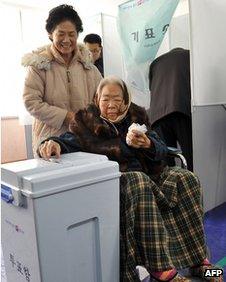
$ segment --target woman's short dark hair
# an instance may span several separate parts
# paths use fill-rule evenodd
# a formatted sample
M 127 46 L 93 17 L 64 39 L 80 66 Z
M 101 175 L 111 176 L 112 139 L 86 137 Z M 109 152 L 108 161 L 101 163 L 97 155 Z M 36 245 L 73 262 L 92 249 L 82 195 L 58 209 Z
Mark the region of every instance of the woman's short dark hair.
M 75 26 L 78 33 L 83 31 L 83 25 L 81 20 L 78 14 L 74 9 L 73 6 L 67 5 L 68 4 L 63 4 L 54 8 L 49 11 L 49 15 L 46 21 L 46 29 L 48 33 L 52 33 L 57 25 L 66 20 L 67 20 L 73 23 Z

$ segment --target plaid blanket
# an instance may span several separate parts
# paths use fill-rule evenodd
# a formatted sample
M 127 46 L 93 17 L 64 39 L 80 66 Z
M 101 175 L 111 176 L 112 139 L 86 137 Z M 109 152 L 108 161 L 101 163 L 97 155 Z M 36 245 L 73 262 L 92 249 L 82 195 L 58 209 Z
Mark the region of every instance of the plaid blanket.
M 141 172 L 127 172 L 122 174 L 120 181 L 120 216 L 121 220 L 120 248 L 121 281 L 139 281 L 136 271 L 136 265 L 142 265 L 149 271 L 160 271 L 169 269 L 174 267 L 178 269 L 185 268 L 200 263 L 206 256 L 206 247 L 204 235 L 203 224 L 202 192 L 198 178 L 192 172 L 176 167 L 172 168 L 166 167 L 160 176 L 149 176 Z

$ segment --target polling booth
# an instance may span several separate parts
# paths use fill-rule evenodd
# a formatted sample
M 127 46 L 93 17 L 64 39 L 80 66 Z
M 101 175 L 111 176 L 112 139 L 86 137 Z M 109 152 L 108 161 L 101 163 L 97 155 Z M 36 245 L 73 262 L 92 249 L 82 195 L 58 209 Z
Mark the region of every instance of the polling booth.
M 226 201 L 225 185 L 226 181 L 225 169 L 226 165 L 226 64 L 226 34 L 224 31 L 224 25 L 226 17 L 226 3 L 224 0 L 216 1 L 212 0 L 202 1 L 189 0 L 151 1 L 138 2 L 134 0 L 123 3 L 119 7 L 119 14 L 121 21 L 120 30 L 122 45 L 124 49 L 124 60 L 130 59 L 133 65 L 128 72 L 134 70 L 127 82 L 132 86 L 134 102 L 148 109 L 151 101 L 151 95 L 145 88 L 145 82 L 148 89 L 148 81 L 147 79 L 148 69 L 145 65 L 146 60 L 150 64 L 153 59 L 174 48 L 179 47 L 190 49 L 191 83 L 192 97 L 191 106 L 193 129 L 193 152 L 194 172 L 198 175 L 202 185 L 204 193 L 204 204 L 205 212 L 221 204 Z M 144 7 L 142 12 L 144 16 L 137 16 Z M 166 33 L 164 27 L 168 24 Z M 143 85 L 139 85 L 140 81 L 143 81 Z M 142 91 L 136 89 L 144 87 Z M 136 18 L 136 22 L 132 20 Z M 164 31 L 164 39 L 162 36 Z M 156 53 L 157 46 L 159 48 Z
M 7 282 L 20 282 L 24 281 L 41 282 L 79 282 L 83 281 L 96 282 L 119 282 L 119 179 L 120 175 L 118 164 L 108 160 L 106 156 L 86 153 L 78 152 L 76 153 L 62 155 L 60 161 L 54 162 L 48 162 L 41 159 L 35 159 L 5 164 L 1 167 L 2 179 L 1 189 L 2 205 L 2 246 Z
M 226 201 L 226 194 L 225 190 L 226 182 L 226 175 L 225 171 L 226 165 L 226 35 L 224 28 L 226 21 L 226 2 L 223 0 L 216 1 L 212 0 L 200 1 L 190 0 L 190 15 L 191 60 L 192 88 L 192 111 L 193 133 L 194 170 L 200 178 L 204 193 L 204 204 L 205 210 L 209 210 L 221 204 Z
M 119 179 L 120 175 L 117 163 L 110 161 L 104 156 L 79 152 L 62 156 L 59 162 L 49 162 L 39 159 L 6 164 L 2 165 L 2 246 L 7 282 L 23 281 L 44 282 L 78 282 L 82 281 L 97 282 L 119 282 Z M 190 0 L 172 1 L 181 7 L 189 5 L 189 11 L 172 15 L 176 6 L 171 11 L 172 19 L 161 26 L 164 37 L 156 55 L 156 57 L 178 46 L 191 49 L 191 72 L 194 170 L 199 177 L 204 191 L 204 206 L 206 211 L 211 209 L 226 201 L 225 185 L 226 181 L 225 168 L 226 164 L 226 34 L 224 30 L 226 15 L 226 0 L 210 0 L 202 1 Z M 145 82 L 146 77 L 139 79 L 140 71 L 133 70 L 134 81 L 132 75 L 128 79 L 117 27 L 117 17 L 104 14 L 99 14 L 84 20 L 84 31 L 78 39 L 82 40 L 87 33 L 98 33 L 102 38 L 105 75 L 115 74 L 129 82 L 134 82 L 133 101 L 147 109 L 150 103 L 150 96 L 148 92 L 143 93 L 139 88 L 139 82 Z M 25 127 L 28 158 L 32 158 L 31 141 L 31 126 L 29 122 Z M 122 9 L 129 9 L 132 2 L 140 5 L 151 1 L 128 1 L 120 5 Z M 144 24 L 143 37 L 154 37 L 154 30 Z M 138 44 L 139 32 L 133 28 L 130 34 L 133 44 Z M 162 0 L 157 3 L 165 4 Z M 137 48 L 137 54 L 141 51 Z M 169 21 L 170 25 L 166 28 Z

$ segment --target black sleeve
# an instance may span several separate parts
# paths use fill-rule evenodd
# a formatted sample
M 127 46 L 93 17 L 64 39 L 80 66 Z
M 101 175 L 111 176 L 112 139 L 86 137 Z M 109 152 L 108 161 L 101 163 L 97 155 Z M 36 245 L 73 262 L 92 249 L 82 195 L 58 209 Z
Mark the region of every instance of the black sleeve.
M 45 142 L 46 141 L 52 140 L 56 142 L 60 145 L 61 149 L 61 154 L 68 153 L 76 152 L 81 151 L 81 147 L 79 143 L 78 139 L 74 134 L 70 132 L 67 132 L 57 137 L 56 136 L 50 137 L 41 142 L 41 144 Z
M 168 149 L 166 145 L 156 132 L 152 130 L 150 124 L 148 116 L 146 111 L 144 111 L 143 114 L 143 121 L 147 128 L 147 132 L 146 133 L 147 137 L 151 140 L 152 144 L 151 143 L 151 148 L 143 149 L 138 149 L 142 151 L 145 156 L 146 157 L 154 161 L 159 161 L 164 160 L 168 153 Z
M 151 130 L 152 131 L 148 131 L 147 136 L 151 141 L 152 143 L 151 148 L 147 149 L 143 149 L 143 153 L 144 153 L 146 157 L 152 160 L 157 161 L 164 160 L 167 155 L 168 151 L 168 149 L 166 145 L 160 138 L 157 134 L 156 132 Z

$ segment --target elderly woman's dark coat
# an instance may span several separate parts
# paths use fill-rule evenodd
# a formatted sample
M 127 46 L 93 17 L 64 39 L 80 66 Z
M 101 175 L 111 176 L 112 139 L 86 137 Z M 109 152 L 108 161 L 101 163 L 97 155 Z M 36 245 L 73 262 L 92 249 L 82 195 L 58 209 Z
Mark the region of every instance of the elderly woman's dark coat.
M 79 150 L 94 153 L 107 155 L 108 158 L 118 162 L 120 166 L 120 171 L 143 171 L 149 174 L 155 174 L 160 172 L 164 165 L 162 161 L 167 153 L 167 148 L 155 132 L 151 131 L 150 128 L 147 115 L 144 109 L 132 103 L 131 104 L 127 115 L 123 120 L 118 123 L 112 123 L 100 117 L 100 111 L 94 104 L 90 104 L 87 108 L 79 111 L 75 115 L 75 122 L 70 125 L 70 131 L 72 131 L 62 135 L 58 138 L 54 137 L 47 140 L 52 139 L 61 144 L 62 149 L 62 153 L 74 152 Z M 147 126 L 148 130 L 147 134 L 151 141 L 151 149 L 134 149 L 126 144 L 126 135 L 128 131 L 128 127 L 133 123 L 145 124 Z
M 70 131 L 59 137 L 48 138 L 59 143 L 61 147 L 61 153 L 66 153 L 82 151 L 107 155 L 109 159 L 117 161 L 120 165 L 120 169 L 123 173 L 120 179 L 120 282 L 127 282 L 139 281 L 136 270 L 136 265 L 143 265 L 151 273 L 173 268 L 184 268 L 199 264 L 206 256 L 206 251 L 203 226 L 203 211 L 201 203 L 201 188 L 197 177 L 191 172 L 177 167 L 173 168 L 165 167 L 161 164 L 168 149 L 155 133 L 150 129 L 146 113 L 141 107 L 131 104 L 126 117 L 118 123 L 112 123 L 100 117 L 100 110 L 93 104 L 75 114 L 75 123 L 71 124 Z M 151 149 L 134 149 L 126 144 L 126 135 L 129 127 L 133 122 L 146 125 L 148 129 L 147 135 L 150 139 L 152 144 Z

